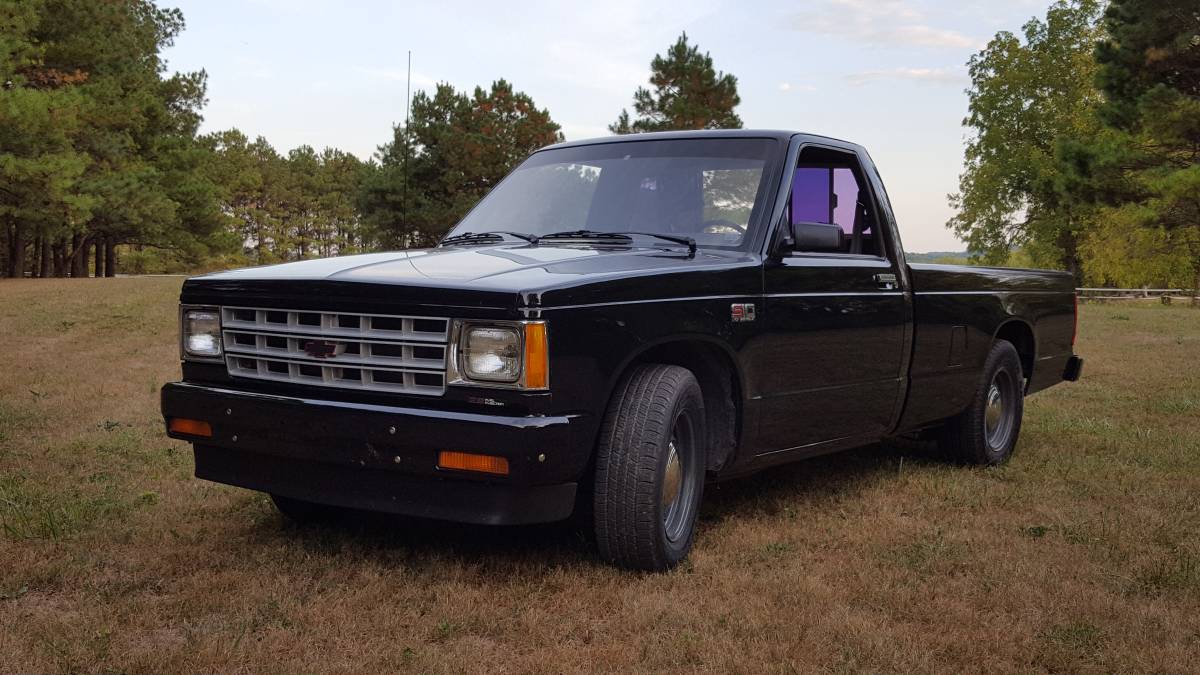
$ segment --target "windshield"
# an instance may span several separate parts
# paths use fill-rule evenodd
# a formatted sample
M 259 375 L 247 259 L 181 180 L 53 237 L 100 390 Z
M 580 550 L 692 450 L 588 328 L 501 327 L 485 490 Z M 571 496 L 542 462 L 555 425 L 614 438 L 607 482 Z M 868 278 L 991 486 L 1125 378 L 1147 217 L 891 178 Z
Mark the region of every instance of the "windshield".
M 766 188 L 766 166 L 776 143 L 768 139 L 690 139 L 658 141 L 631 141 L 554 149 L 535 153 L 486 196 L 447 236 L 496 231 L 510 231 L 538 236 L 568 231 L 629 232 L 657 233 L 692 238 L 699 246 L 737 249 L 750 243 L 750 228 Z

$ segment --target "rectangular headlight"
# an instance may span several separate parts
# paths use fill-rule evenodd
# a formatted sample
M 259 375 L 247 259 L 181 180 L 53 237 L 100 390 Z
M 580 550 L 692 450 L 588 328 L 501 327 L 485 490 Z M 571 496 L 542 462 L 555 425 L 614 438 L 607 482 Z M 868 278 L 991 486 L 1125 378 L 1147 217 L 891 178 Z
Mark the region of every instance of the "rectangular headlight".
M 181 313 L 181 344 L 182 358 L 207 360 L 220 358 L 222 354 L 220 323 L 220 314 L 218 308 L 184 308 Z
M 547 327 L 544 321 L 502 321 L 490 322 L 460 321 L 452 332 L 448 379 L 449 384 L 465 385 L 474 384 L 493 387 L 526 390 L 544 390 L 548 388 L 549 370 Z
M 515 327 L 467 324 L 463 330 L 461 347 L 463 371 L 468 379 L 492 382 L 516 383 L 521 376 L 523 359 L 522 336 Z

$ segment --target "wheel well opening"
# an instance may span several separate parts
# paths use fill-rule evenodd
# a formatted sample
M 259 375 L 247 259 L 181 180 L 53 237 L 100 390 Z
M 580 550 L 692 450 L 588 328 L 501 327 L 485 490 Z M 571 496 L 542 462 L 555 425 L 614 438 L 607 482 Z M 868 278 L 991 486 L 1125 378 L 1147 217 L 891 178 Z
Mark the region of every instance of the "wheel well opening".
M 712 471 L 720 469 L 733 456 L 740 430 L 741 420 L 740 385 L 733 362 L 725 352 L 716 346 L 700 342 L 683 341 L 658 345 L 641 354 L 631 363 L 630 367 L 644 363 L 654 363 L 675 365 L 686 368 L 695 375 L 702 390 L 705 407 L 708 434 L 707 470 Z
M 1027 380 L 1032 378 L 1036 353 L 1036 346 L 1032 329 L 1022 321 L 1010 321 L 1002 326 L 996 333 L 996 339 L 1003 339 L 1013 344 L 1017 351 L 1022 365 L 1023 375 Z

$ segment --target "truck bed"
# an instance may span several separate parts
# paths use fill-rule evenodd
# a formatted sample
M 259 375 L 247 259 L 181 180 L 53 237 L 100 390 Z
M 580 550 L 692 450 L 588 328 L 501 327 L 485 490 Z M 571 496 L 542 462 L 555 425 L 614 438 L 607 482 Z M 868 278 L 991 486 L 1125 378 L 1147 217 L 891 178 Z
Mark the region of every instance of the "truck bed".
M 1027 380 L 1028 394 L 1058 383 L 1071 353 L 1075 327 L 1073 278 L 1067 273 L 1058 271 L 928 264 L 909 264 L 914 298 L 914 341 L 910 375 L 910 394 L 900 428 L 912 428 L 941 419 L 964 407 L 975 388 L 975 380 L 994 337 L 1002 334 L 1019 347 Z

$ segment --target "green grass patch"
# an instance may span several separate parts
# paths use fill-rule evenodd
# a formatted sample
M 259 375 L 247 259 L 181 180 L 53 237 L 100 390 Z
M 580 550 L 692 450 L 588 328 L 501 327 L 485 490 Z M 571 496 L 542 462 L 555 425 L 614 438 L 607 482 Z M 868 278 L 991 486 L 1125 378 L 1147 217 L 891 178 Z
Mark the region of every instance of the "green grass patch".
M 921 575 L 926 575 L 941 571 L 959 564 L 963 561 L 966 551 L 965 545 L 948 539 L 943 530 L 939 529 L 934 532 L 923 535 L 915 540 L 889 549 L 884 557 L 888 562 Z
M 1096 626 L 1087 622 L 1073 622 L 1054 626 L 1043 631 L 1041 637 L 1052 644 L 1072 651 L 1085 652 L 1096 652 L 1103 642 L 1103 632 Z
M 104 485 L 97 489 L 84 491 L 79 488 L 40 484 L 19 475 L 0 476 L 0 531 L 11 540 L 44 540 L 57 541 L 69 538 L 103 520 L 110 520 L 122 517 L 132 510 L 134 504 L 112 485 Z
M 1185 549 L 1176 548 L 1160 558 L 1154 563 L 1137 574 L 1133 581 L 1131 590 L 1139 594 L 1154 596 L 1182 593 L 1193 595 L 1200 594 L 1200 557 Z

